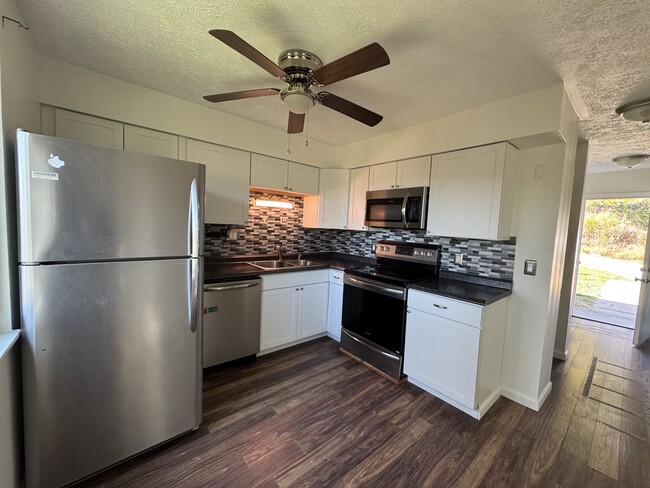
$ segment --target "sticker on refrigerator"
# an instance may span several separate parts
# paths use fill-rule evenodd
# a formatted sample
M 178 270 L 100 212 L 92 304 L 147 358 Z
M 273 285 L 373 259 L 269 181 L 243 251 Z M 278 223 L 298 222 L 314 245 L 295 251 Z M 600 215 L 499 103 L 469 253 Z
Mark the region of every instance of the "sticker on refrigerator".
M 35 179 L 39 179 L 50 180 L 58 181 L 59 179 L 59 174 L 54 172 L 49 172 L 32 170 L 31 173 L 31 177 Z
M 217 312 L 218 312 L 218 306 L 211 306 L 213 307 L 208 307 L 203 309 L 203 313 L 206 314 Z
M 52 154 L 50 154 L 50 158 L 48 160 L 48 164 L 53 167 L 57 169 L 62 168 L 65 164 L 65 162 L 58 157 L 60 156 L 55 156 Z

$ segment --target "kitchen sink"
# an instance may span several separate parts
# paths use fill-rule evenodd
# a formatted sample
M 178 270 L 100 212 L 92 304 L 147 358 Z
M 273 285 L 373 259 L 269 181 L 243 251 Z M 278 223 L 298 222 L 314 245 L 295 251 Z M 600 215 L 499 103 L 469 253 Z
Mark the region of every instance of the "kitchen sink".
M 299 260 L 286 260 L 293 265 L 300 266 L 316 266 L 320 265 L 320 263 L 315 261 L 301 259 Z
M 248 262 L 246 263 L 261 269 L 274 269 L 292 267 L 296 265 L 288 261 L 282 260 L 283 261 L 277 260 L 265 260 L 261 261 L 256 261 Z

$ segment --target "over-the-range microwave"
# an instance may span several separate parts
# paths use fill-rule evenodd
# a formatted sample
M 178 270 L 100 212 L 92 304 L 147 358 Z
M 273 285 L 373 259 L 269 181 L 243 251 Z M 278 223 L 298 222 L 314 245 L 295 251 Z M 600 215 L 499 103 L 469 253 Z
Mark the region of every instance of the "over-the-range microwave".
M 367 191 L 366 196 L 366 202 L 365 225 L 372 227 L 409 229 L 416 230 L 425 229 L 427 208 L 428 187 L 415 187 L 373 191 Z

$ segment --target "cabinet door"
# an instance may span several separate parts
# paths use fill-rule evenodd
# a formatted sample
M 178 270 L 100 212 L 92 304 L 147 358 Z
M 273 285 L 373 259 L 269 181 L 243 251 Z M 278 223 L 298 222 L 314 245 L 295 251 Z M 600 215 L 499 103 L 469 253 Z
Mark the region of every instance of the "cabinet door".
M 328 321 L 327 326 L 327 332 L 338 340 L 340 340 L 342 317 L 343 285 L 329 283 Z
M 153 155 L 174 158 L 179 158 L 178 148 L 179 144 L 179 138 L 175 135 L 135 126 L 124 125 L 124 149 L 136 152 Z
M 369 190 L 381 190 L 395 188 L 397 171 L 397 162 L 391 162 L 389 163 L 379 164 L 370 166 L 369 171 Z
M 404 372 L 410 377 L 426 385 L 432 389 L 472 409 L 476 408 L 475 399 L 480 332 L 479 328 L 474 327 L 409 308 L 407 318 L 406 342 L 404 355 L 405 361 Z
M 279 159 L 253 153 L 251 156 L 251 177 L 250 186 L 269 189 L 273 189 L 283 191 L 288 191 L 287 175 L 288 171 L 288 161 Z
M 350 183 L 348 207 L 348 229 L 353 230 L 367 230 L 365 223 L 366 201 L 366 192 L 368 191 L 369 171 L 369 167 L 364 167 L 350 170 Z
M 442 236 L 499 240 L 509 238 L 512 212 L 512 197 L 502 199 L 502 191 L 512 195 L 513 183 L 509 177 L 505 178 L 506 183 L 504 187 L 505 152 L 506 143 L 454 152 L 433 157 L 429 201 L 427 234 Z M 509 164 L 508 173 L 512 173 L 515 167 Z
M 262 295 L 261 330 L 260 348 L 262 351 L 297 340 L 297 316 L 299 292 L 297 288 L 292 287 L 263 291 Z
M 333 169 L 323 169 L 321 172 L 319 192 L 318 215 L 319 228 L 343 229 L 347 229 L 348 203 L 349 179 L 349 170 Z
M 58 137 L 119 149 L 124 149 L 123 138 L 123 124 L 109 120 L 68 111 L 60 109 L 55 109 L 55 131 L 54 135 Z
M 426 156 L 407 160 L 399 161 L 397 165 L 397 171 L 396 188 L 405 188 L 429 186 L 431 166 L 431 156 Z
M 300 296 L 299 307 L 299 317 L 298 321 L 299 325 L 298 338 L 305 338 L 317 334 L 326 332 L 327 328 L 327 317 L 328 297 L 329 283 L 325 282 L 301 286 L 299 289 Z
M 236 224 L 243 225 L 248 222 L 249 202 L 250 153 L 213 144 L 187 139 L 187 160 L 195 162 L 206 164 L 206 189 L 205 222 L 217 224 Z
M 302 194 L 317 195 L 319 190 L 319 169 L 315 167 L 293 162 L 288 162 L 288 191 Z

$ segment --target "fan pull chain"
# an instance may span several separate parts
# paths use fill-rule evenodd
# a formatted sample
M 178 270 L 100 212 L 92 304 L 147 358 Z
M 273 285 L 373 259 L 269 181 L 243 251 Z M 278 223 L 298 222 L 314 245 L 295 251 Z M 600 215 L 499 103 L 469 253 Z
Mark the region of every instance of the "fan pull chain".
M 288 136 L 287 141 L 287 149 L 286 154 L 290 155 L 291 153 L 291 134 L 288 133 L 287 136 Z
M 305 132 L 306 136 L 305 145 L 307 148 L 309 145 L 309 112 L 307 112 L 306 115 L 306 128 Z

